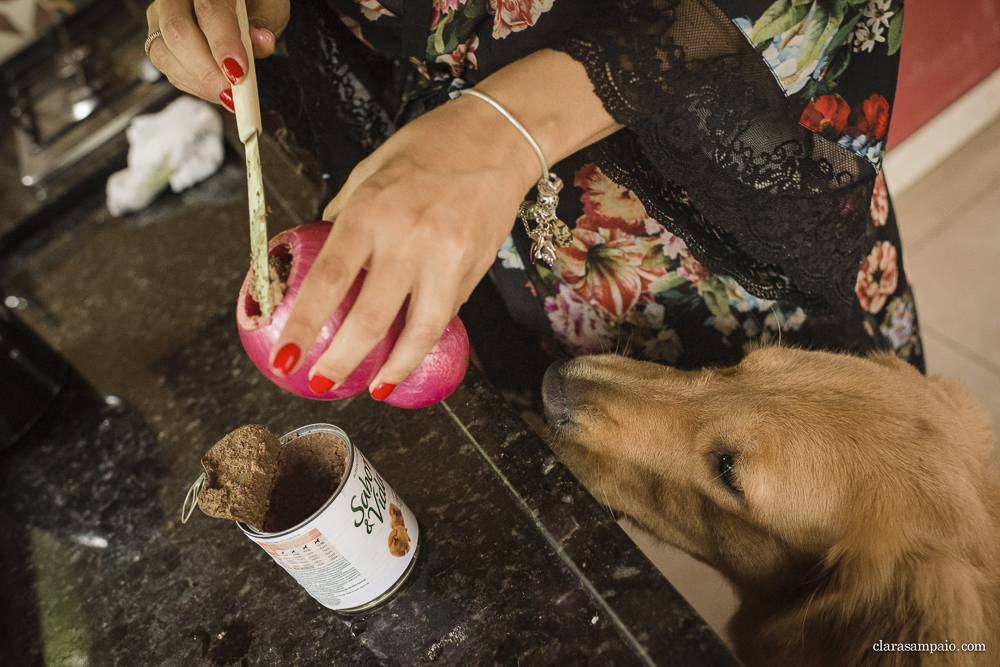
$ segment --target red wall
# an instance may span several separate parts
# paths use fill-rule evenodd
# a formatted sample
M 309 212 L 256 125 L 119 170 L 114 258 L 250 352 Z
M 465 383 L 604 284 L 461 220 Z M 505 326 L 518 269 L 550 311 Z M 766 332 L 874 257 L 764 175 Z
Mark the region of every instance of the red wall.
M 1000 67 L 1000 0 L 907 0 L 905 10 L 899 81 L 894 104 L 890 146 L 897 144 L 994 71 Z

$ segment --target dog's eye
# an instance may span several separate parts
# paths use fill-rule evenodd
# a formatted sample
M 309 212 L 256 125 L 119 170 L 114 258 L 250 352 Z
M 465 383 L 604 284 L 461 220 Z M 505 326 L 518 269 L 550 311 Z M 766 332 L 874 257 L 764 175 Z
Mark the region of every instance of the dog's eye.
M 715 452 L 715 467 L 718 479 L 731 491 L 741 496 L 743 492 L 736 474 L 736 455 L 726 452 Z

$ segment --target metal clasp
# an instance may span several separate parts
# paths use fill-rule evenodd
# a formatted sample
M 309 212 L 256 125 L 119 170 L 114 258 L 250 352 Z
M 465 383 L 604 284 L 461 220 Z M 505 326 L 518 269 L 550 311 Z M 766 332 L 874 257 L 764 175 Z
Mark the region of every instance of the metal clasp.
M 202 473 L 194 483 L 190 486 L 186 495 L 184 503 L 182 507 L 181 518 L 182 524 L 186 524 L 194 510 L 198 504 L 198 496 L 207 479 L 207 473 Z

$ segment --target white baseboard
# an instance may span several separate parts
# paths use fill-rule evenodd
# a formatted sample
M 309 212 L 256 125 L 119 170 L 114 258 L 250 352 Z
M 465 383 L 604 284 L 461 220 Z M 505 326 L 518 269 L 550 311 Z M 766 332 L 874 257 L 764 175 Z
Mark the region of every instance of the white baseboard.
M 914 184 L 959 148 L 975 136 L 1000 115 L 1000 69 L 998 69 L 890 151 L 884 161 L 885 177 L 893 194 L 897 196 Z

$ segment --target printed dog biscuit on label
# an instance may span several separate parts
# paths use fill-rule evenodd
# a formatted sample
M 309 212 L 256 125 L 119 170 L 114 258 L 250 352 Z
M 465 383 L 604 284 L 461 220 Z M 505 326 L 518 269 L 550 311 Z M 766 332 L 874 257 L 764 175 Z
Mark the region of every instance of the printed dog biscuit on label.
M 390 523 L 392 527 L 403 526 L 404 524 L 404 520 L 402 512 L 399 507 L 390 502 L 388 510 L 390 517 Z
M 410 539 L 405 527 L 405 522 L 403 514 L 399 507 L 394 504 L 390 503 L 388 509 L 390 520 L 391 531 L 388 539 L 388 543 L 390 552 L 393 556 L 400 557 L 404 556 L 409 550 Z
M 389 550 L 392 555 L 396 557 L 401 557 L 406 555 L 409 551 L 410 541 L 404 526 L 399 526 L 392 529 L 389 536 L 388 541 Z

